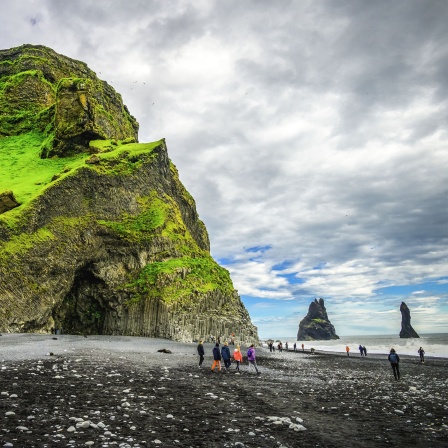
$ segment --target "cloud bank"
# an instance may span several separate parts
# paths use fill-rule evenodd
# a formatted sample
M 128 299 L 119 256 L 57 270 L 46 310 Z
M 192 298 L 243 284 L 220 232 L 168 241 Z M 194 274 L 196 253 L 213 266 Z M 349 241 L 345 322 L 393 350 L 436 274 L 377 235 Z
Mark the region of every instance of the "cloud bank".
M 151 141 L 166 137 L 170 156 L 179 169 L 181 179 L 197 202 L 198 210 L 210 233 L 213 256 L 230 270 L 234 282 L 264 338 L 282 322 L 283 336 L 294 335 L 313 297 L 324 297 L 332 321 L 340 334 L 399 332 L 400 315 L 392 317 L 403 299 L 410 306 L 416 331 L 448 331 L 448 290 L 447 281 L 448 239 L 448 152 L 447 121 L 448 48 L 446 36 L 448 10 L 444 1 L 281 1 L 111 1 L 1 0 L 0 43 L 3 49 L 27 43 L 48 45 L 63 54 L 84 61 L 123 95 L 124 101 L 140 123 L 140 141 Z

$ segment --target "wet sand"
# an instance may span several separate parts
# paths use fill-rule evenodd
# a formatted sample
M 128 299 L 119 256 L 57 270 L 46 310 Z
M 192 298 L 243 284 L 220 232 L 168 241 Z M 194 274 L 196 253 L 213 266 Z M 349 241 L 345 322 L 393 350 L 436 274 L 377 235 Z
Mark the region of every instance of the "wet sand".
M 448 359 L 428 358 L 422 365 L 416 357 L 401 357 L 401 381 L 395 381 L 386 355 L 363 358 L 332 353 L 285 352 L 272 354 L 266 349 L 257 348 L 257 359 L 261 375 L 257 376 L 244 362 L 241 374 L 236 374 L 233 363 L 229 373 L 211 373 L 212 344 L 205 344 L 206 356 L 203 369 L 199 369 L 195 345 L 157 339 L 122 337 L 84 337 L 64 335 L 3 335 L 0 340 L 0 446 L 29 447 L 144 447 L 148 446 L 183 447 L 375 447 L 389 446 L 440 447 L 448 446 Z M 167 349 L 173 353 L 158 353 L 158 349 Z

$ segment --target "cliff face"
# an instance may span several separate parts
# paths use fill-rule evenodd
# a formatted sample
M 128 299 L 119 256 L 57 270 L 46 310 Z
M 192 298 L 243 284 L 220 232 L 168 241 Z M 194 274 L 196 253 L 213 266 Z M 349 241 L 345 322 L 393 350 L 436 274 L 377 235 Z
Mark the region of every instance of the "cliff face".
M 419 336 L 416 331 L 415 331 L 411 325 L 411 320 L 410 311 L 407 305 L 403 302 L 402 302 L 400 306 L 400 311 L 402 315 L 402 319 L 401 328 L 400 335 L 399 333 L 400 338 L 419 338 Z
M 62 56 L 48 48 L 41 46 L 24 45 L 16 48 L 0 51 L 0 111 L 0 136 L 9 136 L 24 132 L 40 130 L 46 136 L 41 146 L 41 157 L 62 156 L 84 151 L 89 141 L 97 139 L 130 139 L 137 140 L 138 124 L 123 104 L 121 97 L 110 85 L 98 79 L 93 71 L 89 69 L 85 63 Z
M 257 331 L 232 284 L 228 271 L 219 266 L 210 256 L 208 234 L 197 213 L 194 201 L 179 180 L 177 170 L 168 157 L 165 141 L 143 144 L 134 143 L 138 126 L 121 102 L 121 98 L 82 63 L 63 57 L 44 47 L 27 46 L 0 52 L 0 130 L 0 164 L 2 171 L 0 184 L 0 332 L 36 332 L 59 328 L 68 333 L 139 335 L 189 341 L 213 334 L 226 336 L 234 332 L 237 339 L 244 342 L 258 340 Z M 34 116 L 9 106 L 11 76 L 29 80 L 15 85 L 17 97 L 37 97 Z M 53 80 L 40 89 L 34 81 L 48 78 Z M 101 110 L 108 110 L 107 117 L 94 111 L 98 103 Z M 47 58 L 44 64 L 37 55 L 43 55 Z M 73 80 L 74 75 L 88 81 Z
M 339 339 L 339 336 L 336 335 L 334 327 L 329 320 L 324 304 L 324 300 L 321 298 L 318 300 L 316 299 L 310 304 L 307 316 L 300 322 L 298 331 L 297 340 L 303 340 L 307 341 L 312 340 L 324 340 Z

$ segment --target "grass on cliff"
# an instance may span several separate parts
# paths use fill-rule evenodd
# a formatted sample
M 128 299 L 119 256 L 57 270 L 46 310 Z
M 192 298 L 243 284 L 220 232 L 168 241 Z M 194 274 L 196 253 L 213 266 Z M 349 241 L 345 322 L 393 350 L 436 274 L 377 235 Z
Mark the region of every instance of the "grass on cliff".
M 22 205 L 0 216 L 2 220 L 15 219 L 27 205 L 47 188 L 82 167 L 96 170 L 105 174 L 119 174 L 131 172 L 136 166 L 144 155 L 151 155 L 153 149 L 160 145 L 160 141 L 144 144 L 132 143 L 128 144 L 106 141 L 97 143 L 97 150 L 106 147 L 109 152 L 99 153 L 100 163 L 92 165 L 84 163 L 92 154 L 83 153 L 70 157 L 44 159 L 40 158 L 41 145 L 46 137 L 43 133 L 31 132 L 15 136 L 0 137 L 0 193 L 7 190 L 13 191 L 15 198 Z
M 37 131 L 16 136 L 4 137 L 0 138 L 0 165 L 1 169 L 0 184 L 0 192 L 7 190 L 12 190 L 18 202 L 25 205 L 34 197 L 39 194 L 42 189 L 52 181 L 53 176 L 68 168 L 73 169 L 82 165 L 87 156 L 84 153 L 74 157 L 56 159 L 43 159 L 39 158 L 40 148 L 45 136 Z
M 194 297 L 195 293 L 205 293 L 219 289 L 224 293 L 231 293 L 233 290 L 233 285 L 231 281 L 229 272 L 217 264 L 210 255 L 204 252 L 204 254 L 194 257 L 188 256 L 170 259 L 166 261 L 149 263 L 140 273 L 137 279 L 127 286 L 136 291 L 135 297 L 129 301 L 128 305 L 139 302 L 144 297 L 160 297 L 167 303 L 177 301 L 183 302 L 189 298 Z

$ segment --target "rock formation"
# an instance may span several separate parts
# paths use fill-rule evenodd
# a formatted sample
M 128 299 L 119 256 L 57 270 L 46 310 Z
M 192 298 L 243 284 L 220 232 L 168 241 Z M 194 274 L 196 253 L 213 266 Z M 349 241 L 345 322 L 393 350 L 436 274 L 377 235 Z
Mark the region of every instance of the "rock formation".
M 400 306 L 400 311 L 402 315 L 401 329 L 400 334 L 399 333 L 400 338 L 419 338 L 419 336 L 416 331 L 415 331 L 411 325 L 411 320 L 410 311 L 407 305 L 403 302 L 402 302 Z
M 297 340 L 303 340 L 307 341 L 312 340 L 323 340 L 340 339 L 336 334 L 335 329 L 328 318 L 328 316 L 324 305 L 324 301 L 321 297 L 319 300 L 316 299 L 310 304 L 307 316 L 300 322 L 298 331 Z
M 42 46 L 25 45 L 0 52 L 0 78 L 2 85 L 2 93 L 0 99 L 0 136 L 8 136 L 29 131 L 41 130 L 46 137 L 42 143 L 42 157 L 63 156 L 82 151 L 88 146 L 89 141 L 97 139 L 137 140 L 138 124 L 123 104 L 121 97 L 110 85 L 98 79 L 93 71 L 89 69 L 85 63 L 62 56 L 50 49 Z
M 208 234 L 197 213 L 194 200 L 181 183 L 176 168 L 169 159 L 165 140 L 144 144 L 136 143 L 138 125 L 111 86 L 100 80 L 84 63 L 67 58 L 45 47 L 27 45 L 0 52 L 0 194 L 2 207 L 0 217 L 0 332 L 48 332 L 52 328 L 62 329 L 63 333 L 136 335 L 190 341 L 210 335 L 227 336 L 234 332 L 237 340 L 246 342 L 258 340 L 257 331 L 232 284 L 228 271 L 218 265 L 210 255 Z

